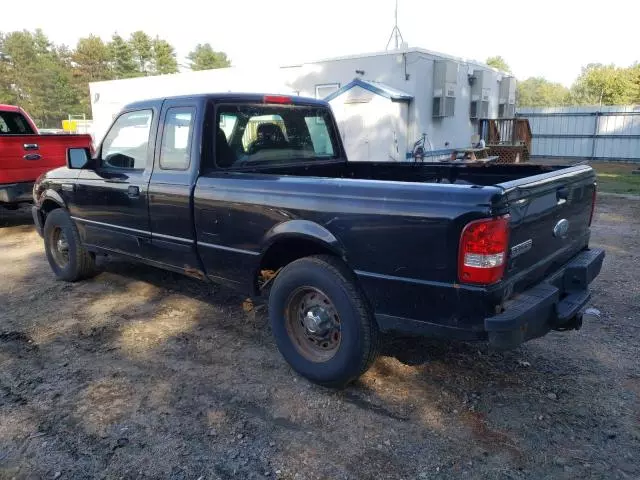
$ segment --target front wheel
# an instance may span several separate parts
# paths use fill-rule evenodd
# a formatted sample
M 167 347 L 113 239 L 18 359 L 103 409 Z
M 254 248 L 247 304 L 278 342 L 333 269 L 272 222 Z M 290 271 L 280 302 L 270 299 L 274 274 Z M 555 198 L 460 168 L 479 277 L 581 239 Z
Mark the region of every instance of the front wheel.
M 313 256 L 296 260 L 285 267 L 276 278 L 270 292 L 269 303 L 269 313 L 272 330 L 279 350 L 292 368 L 312 382 L 331 387 L 342 387 L 356 379 L 367 370 L 376 358 L 378 349 L 378 329 L 363 293 L 358 286 L 354 275 L 339 258 L 328 256 Z
M 47 215 L 43 232 L 46 255 L 49 263 L 56 277 L 62 280 L 73 282 L 90 276 L 95 273 L 95 258 L 91 253 L 87 252 L 82 243 L 75 225 L 67 212 L 62 209 L 55 209 Z

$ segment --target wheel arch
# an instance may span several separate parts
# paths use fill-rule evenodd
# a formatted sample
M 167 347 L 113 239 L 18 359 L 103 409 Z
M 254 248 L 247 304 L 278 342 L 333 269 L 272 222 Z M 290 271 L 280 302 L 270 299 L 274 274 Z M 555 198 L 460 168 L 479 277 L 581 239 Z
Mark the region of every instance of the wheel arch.
M 52 211 L 59 208 L 67 209 L 66 203 L 59 193 L 52 189 L 49 189 L 44 192 L 40 198 L 39 205 L 37 211 L 43 226 L 46 220 L 47 215 Z
M 265 236 L 258 266 L 253 276 L 253 290 L 256 295 L 260 293 L 260 287 L 261 271 L 275 271 L 300 258 L 308 256 L 325 254 L 335 256 L 347 262 L 345 249 L 336 237 L 324 227 L 314 222 L 306 220 L 293 220 L 276 225 Z

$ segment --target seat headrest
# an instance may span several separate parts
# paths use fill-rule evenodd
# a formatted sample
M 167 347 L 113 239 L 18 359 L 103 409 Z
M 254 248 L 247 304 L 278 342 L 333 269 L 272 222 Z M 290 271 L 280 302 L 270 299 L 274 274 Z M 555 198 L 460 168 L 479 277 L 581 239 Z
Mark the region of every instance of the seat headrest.
M 283 133 L 281 129 L 277 124 L 273 123 L 263 123 L 257 126 L 257 132 L 258 138 L 273 142 L 278 143 L 286 141 Z

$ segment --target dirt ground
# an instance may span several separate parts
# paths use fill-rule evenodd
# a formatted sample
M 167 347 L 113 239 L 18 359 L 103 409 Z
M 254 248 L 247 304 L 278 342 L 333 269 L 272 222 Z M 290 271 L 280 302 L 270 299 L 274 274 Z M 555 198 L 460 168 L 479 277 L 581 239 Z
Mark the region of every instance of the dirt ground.
M 383 354 L 361 381 L 344 391 L 326 390 L 297 377 L 278 354 L 263 311 L 244 313 L 240 296 L 148 267 L 110 261 L 95 279 L 71 285 L 54 280 L 27 210 L 0 214 L 0 478 L 55 478 L 286 479 L 575 478 L 640 479 L 640 201 L 601 196 L 593 229 L 593 243 L 608 250 L 603 272 L 594 284 L 594 306 L 602 311 L 602 320 L 586 324 L 580 332 L 552 333 L 511 352 L 495 353 L 484 345 L 397 338 L 386 340 Z

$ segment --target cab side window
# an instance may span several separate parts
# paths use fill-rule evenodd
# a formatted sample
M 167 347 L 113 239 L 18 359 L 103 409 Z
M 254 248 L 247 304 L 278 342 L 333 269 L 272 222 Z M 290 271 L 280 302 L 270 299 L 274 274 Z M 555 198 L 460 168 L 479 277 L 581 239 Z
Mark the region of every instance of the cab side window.
M 173 107 L 168 109 L 165 118 L 162 139 L 160 158 L 159 163 L 162 170 L 185 170 L 189 168 L 190 162 L 191 147 L 195 114 L 195 108 L 191 107 Z
M 113 125 L 103 141 L 101 157 L 102 167 L 130 170 L 142 170 L 146 167 L 149 144 L 149 139 L 153 114 L 152 110 L 141 110 L 122 114 Z

